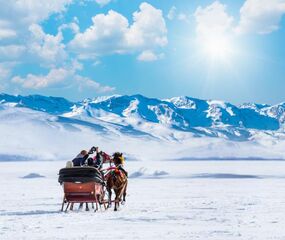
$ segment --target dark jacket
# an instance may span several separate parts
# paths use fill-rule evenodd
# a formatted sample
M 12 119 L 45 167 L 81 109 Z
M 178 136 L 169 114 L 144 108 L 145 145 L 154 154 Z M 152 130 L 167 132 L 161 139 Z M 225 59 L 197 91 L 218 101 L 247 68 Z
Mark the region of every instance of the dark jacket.
M 87 154 L 84 156 L 81 154 L 80 154 L 76 156 L 77 157 L 72 160 L 73 164 L 73 166 L 80 166 L 84 165 L 86 160 L 89 156 L 89 154 Z
M 94 167 L 100 169 L 101 169 L 103 165 L 103 161 L 104 159 L 101 153 L 97 153 L 95 157 L 94 158 Z

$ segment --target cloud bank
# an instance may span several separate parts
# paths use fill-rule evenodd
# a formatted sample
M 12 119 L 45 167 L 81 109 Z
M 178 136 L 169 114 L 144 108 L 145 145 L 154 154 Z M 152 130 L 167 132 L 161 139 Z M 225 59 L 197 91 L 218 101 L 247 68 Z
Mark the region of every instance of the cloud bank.
M 139 7 L 140 10 L 133 13 L 133 23 L 130 25 L 127 18 L 115 11 L 111 10 L 106 14 L 99 14 L 93 17 L 92 20 L 93 24 L 83 32 L 75 35 L 74 39 L 70 42 L 69 47 L 72 51 L 79 55 L 79 58 L 84 59 L 96 58 L 103 55 L 116 54 L 124 54 L 154 50 L 163 47 L 168 43 L 167 36 L 167 28 L 161 10 L 155 8 L 151 5 L 144 2 Z

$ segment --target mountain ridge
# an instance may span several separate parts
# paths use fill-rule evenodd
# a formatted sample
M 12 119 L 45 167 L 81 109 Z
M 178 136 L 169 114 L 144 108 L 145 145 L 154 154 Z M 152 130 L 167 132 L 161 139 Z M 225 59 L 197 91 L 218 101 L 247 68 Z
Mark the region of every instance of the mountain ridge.
M 249 103 L 237 106 L 228 102 L 217 100 L 203 100 L 186 96 L 178 97 L 167 99 L 148 98 L 140 94 L 132 95 L 117 95 L 87 99 L 75 103 L 60 97 L 50 97 L 39 95 L 35 95 L 23 96 L 19 95 L 15 96 L 1 93 L 0 100 L 1 105 L 7 105 L 14 102 L 15 107 L 24 107 L 54 115 L 78 116 L 84 112 L 90 117 L 98 117 L 96 113 L 104 111 L 107 114 L 114 114 L 122 118 L 130 118 L 135 116 L 145 121 L 161 124 L 184 131 L 197 127 L 214 128 L 225 127 L 225 126 L 243 129 L 269 130 L 274 131 L 280 130 L 285 120 L 285 104 L 281 103 L 276 105 Z
M 238 106 L 226 102 L 215 100 L 203 100 L 187 97 L 178 97 L 167 99 L 148 98 L 141 95 L 117 95 L 87 99 L 75 103 L 62 98 L 37 95 L 23 96 L 16 96 L 5 94 L 0 94 L 0 130 L 5 139 L 0 146 L 0 156 L 10 156 L 10 159 L 21 159 L 21 155 L 24 159 L 69 159 L 72 151 L 85 148 L 90 145 L 98 145 L 108 152 L 112 152 L 116 149 L 127 153 L 138 159 L 155 157 L 159 159 L 180 159 L 184 158 L 201 159 L 238 159 L 267 158 L 281 159 L 285 157 L 283 153 L 285 142 L 284 120 L 285 116 L 285 104 L 273 105 L 261 104 L 245 104 Z

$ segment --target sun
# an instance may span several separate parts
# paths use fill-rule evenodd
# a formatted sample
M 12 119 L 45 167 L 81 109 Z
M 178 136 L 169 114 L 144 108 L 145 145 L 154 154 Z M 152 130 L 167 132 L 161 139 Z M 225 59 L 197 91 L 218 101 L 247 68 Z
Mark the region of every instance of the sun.
M 203 36 L 205 37 L 199 39 L 198 43 L 202 51 L 203 55 L 209 59 L 215 61 L 225 61 L 230 60 L 233 54 L 234 50 L 234 48 L 232 42 L 230 38 L 223 34 L 219 34 L 221 35 L 215 35 Z

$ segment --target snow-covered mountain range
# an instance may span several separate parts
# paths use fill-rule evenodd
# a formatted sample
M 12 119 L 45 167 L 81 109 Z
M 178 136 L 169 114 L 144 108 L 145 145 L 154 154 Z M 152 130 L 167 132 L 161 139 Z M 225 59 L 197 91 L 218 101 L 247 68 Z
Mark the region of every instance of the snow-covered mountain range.
M 187 97 L 177 97 L 162 100 L 153 98 L 148 98 L 141 95 L 99 97 L 78 102 L 72 102 L 62 98 L 35 95 L 27 96 L 14 96 L 0 93 L 0 128 L 2 139 L 0 149 L 1 158 L 6 159 L 40 158 L 49 159 L 68 158 L 76 151 L 87 146 L 97 144 L 110 151 L 114 151 L 115 148 L 127 152 L 134 158 L 152 157 L 157 156 L 168 159 L 177 158 L 257 158 L 283 158 L 283 143 L 285 139 L 285 103 L 272 106 L 265 104 L 244 104 L 237 106 L 227 102 L 212 100 L 203 100 Z M 72 154 L 68 148 L 72 149 Z

